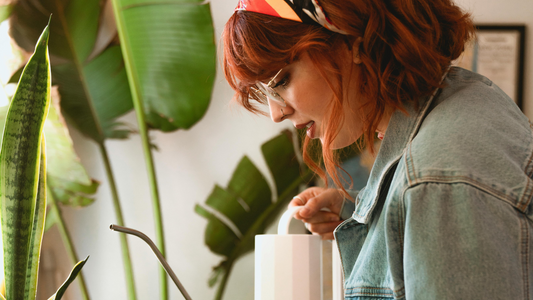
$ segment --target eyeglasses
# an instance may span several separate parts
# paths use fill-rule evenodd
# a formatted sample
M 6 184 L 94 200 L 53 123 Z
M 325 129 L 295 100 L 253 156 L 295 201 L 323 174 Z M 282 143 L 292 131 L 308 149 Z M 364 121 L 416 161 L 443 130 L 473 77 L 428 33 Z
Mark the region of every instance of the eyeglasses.
M 250 87 L 250 94 L 254 96 L 258 100 L 265 103 L 269 103 L 268 100 L 269 99 L 276 102 L 279 106 L 286 107 L 286 104 L 283 98 L 274 90 L 275 80 L 280 73 L 284 69 L 280 69 L 276 74 L 267 84 L 260 82 L 256 83 L 255 86 Z

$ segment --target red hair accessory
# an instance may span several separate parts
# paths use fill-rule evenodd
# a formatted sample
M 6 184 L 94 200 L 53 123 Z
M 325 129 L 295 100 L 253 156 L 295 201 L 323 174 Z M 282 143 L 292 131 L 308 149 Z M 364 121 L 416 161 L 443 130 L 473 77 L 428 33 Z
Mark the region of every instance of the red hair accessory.
M 305 23 L 310 24 L 320 25 L 329 30 L 343 34 L 348 34 L 336 27 L 327 17 L 324 11 L 318 2 L 318 0 L 240 0 L 238 5 L 235 11 L 246 11 L 259 13 Z

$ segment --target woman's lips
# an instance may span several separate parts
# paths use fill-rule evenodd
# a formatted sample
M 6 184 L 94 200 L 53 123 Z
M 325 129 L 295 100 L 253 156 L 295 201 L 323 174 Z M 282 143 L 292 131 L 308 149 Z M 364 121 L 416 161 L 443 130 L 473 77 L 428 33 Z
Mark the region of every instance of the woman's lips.
M 306 125 L 307 130 L 306 133 L 308 137 L 312 139 L 314 138 L 315 128 L 315 123 L 313 120 Z
M 313 121 L 309 121 L 308 123 L 295 125 L 296 128 L 299 129 L 307 128 L 306 133 L 309 138 L 314 138 L 315 128 L 315 122 Z

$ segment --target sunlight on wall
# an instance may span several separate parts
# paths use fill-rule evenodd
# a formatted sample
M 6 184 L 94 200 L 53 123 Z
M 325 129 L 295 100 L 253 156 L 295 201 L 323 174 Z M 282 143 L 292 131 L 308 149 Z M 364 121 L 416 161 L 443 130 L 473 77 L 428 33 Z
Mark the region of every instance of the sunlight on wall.
M 22 63 L 22 56 L 20 52 L 12 43 L 8 33 L 9 29 L 9 24 L 7 20 L 0 24 L 0 106 L 4 106 L 8 104 L 8 96 L 10 97 L 13 95 L 16 88 L 16 84 L 6 84 L 12 74 Z

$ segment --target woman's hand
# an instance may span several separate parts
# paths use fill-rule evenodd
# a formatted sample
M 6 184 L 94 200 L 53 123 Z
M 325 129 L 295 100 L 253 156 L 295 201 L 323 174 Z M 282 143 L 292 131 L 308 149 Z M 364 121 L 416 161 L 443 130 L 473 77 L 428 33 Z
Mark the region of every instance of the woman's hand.
M 334 239 L 333 232 L 334 230 L 341 222 L 339 215 L 342 205 L 344 197 L 338 190 L 330 188 L 328 189 L 316 187 L 312 187 L 307 189 L 298 195 L 289 203 L 289 207 L 298 206 L 305 206 L 294 217 L 306 223 L 306 228 L 314 234 L 318 234 L 324 239 Z M 321 210 L 326 209 L 330 211 Z

